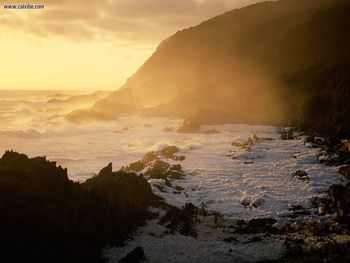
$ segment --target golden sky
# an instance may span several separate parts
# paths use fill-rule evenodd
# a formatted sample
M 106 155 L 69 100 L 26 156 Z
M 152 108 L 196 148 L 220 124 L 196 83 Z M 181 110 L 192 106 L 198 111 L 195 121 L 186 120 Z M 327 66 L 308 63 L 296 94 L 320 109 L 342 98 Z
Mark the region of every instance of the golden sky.
M 23 89 L 37 90 L 41 89 L 52 90 L 92 90 L 101 89 L 105 90 L 116 89 L 121 86 L 154 51 L 159 42 L 181 29 L 198 24 L 202 21 L 226 11 L 252 3 L 259 0 L 26 0 L 0 0 L 0 89 L 6 90 Z M 22 3 L 37 4 L 44 4 L 46 8 L 39 10 L 4 10 L 4 4 L 13 4 L 17 5 Z

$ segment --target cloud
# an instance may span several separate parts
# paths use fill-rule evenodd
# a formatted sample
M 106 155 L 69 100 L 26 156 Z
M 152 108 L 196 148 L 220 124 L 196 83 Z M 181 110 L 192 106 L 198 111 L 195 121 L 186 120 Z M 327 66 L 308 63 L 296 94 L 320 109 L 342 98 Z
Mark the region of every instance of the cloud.
M 0 15 L 0 31 L 6 30 L 10 33 L 14 31 L 34 35 L 41 37 L 62 37 L 79 41 L 91 40 L 95 39 L 100 40 L 108 40 L 143 41 L 156 43 L 180 29 L 197 24 L 204 20 L 234 8 L 260 0 L 49 0 L 31 0 L 30 4 L 45 4 L 45 10 L 1 10 Z M 7 0 L 4 4 L 14 2 Z

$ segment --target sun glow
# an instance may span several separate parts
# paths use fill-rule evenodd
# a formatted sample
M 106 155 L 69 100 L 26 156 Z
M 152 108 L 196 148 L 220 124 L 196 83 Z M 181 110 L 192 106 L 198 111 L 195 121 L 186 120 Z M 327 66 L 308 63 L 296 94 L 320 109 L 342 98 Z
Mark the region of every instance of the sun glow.
M 25 38 L 21 38 L 7 38 L 1 41 L 0 48 L 1 65 L 0 68 L 0 89 L 25 89 L 40 90 L 44 89 L 55 90 L 73 90 L 116 89 L 120 87 L 125 81 L 143 62 L 155 48 L 151 46 L 144 46 L 126 45 L 122 43 L 113 43 L 93 41 L 91 42 L 73 42 L 60 39 L 47 39 L 44 41 L 41 39 Z

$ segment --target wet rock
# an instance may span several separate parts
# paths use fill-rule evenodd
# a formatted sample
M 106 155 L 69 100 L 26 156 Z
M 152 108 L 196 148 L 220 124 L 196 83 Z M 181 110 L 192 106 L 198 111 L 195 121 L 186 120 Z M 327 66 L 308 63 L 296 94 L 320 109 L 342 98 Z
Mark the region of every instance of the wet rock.
M 153 187 L 156 187 L 160 192 L 165 193 L 168 191 L 165 191 L 165 188 L 163 184 L 156 183 L 152 184 L 155 186 Z
M 238 242 L 237 238 L 233 237 L 227 237 L 229 238 L 224 238 L 223 241 L 229 243 L 233 242 L 238 243 Z
M 192 204 L 188 203 L 180 209 L 175 207 L 170 207 L 165 215 L 159 220 L 159 224 L 164 225 L 171 230 L 179 232 L 182 235 L 188 236 L 197 237 L 197 233 L 195 228 L 196 220 L 196 216 L 199 215 L 199 209 Z
M 245 198 L 241 199 L 241 204 L 247 208 L 254 209 L 252 208 L 257 208 L 264 204 L 264 200 L 261 198 Z
M 160 160 L 156 160 L 145 173 L 145 176 L 147 176 L 153 179 L 167 179 L 168 174 L 168 170 L 170 167 L 170 165 L 169 164 L 165 162 Z
M 311 199 L 311 201 L 312 207 L 317 209 L 317 213 L 318 213 L 321 215 L 326 214 L 330 214 L 334 212 L 334 210 L 332 206 L 332 201 L 330 198 L 322 197 L 315 197 Z
M 309 182 L 309 178 L 306 172 L 307 171 L 299 170 L 295 172 L 293 176 L 296 177 L 301 180 L 305 182 Z
M 290 140 L 294 139 L 294 130 L 291 128 L 280 128 L 277 130 L 280 135 L 282 141 L 283 140 Z
M 147 165 L 152 162 L 158 159 L 158 156 L 156 152 L 152 151 L 148 152 L 147 152 L 143 158 L 141 162 L 146 165 Z
M 176 171 L 169 171 L 166 173 L 168 174 L 166 175 L 172 179 L 179 180 L 184 178 L 185 176 L 186 175 L 182 172 Z
M 288 207 L 289 212 L 290 211 L 292 212 L 289 214 L 288 215 L 289 218 L 296 218 L 300 216 L 310 215 L 311 213 L 312 212 L 308 210 L 303 207 L 304 206 L 298 205 L 293 204 Z
M 132 163 L 128 166 L 124 168 L 123 166 L 122 170 L 124 171 L 131 172 L 138 172 L 142 171 L 145 167 L 145 164 L 143 162 L 139 161 Z
M 339 173 L 348 179 L 350 179 L 350 165 L 345 165 L 347 166 L 340 167 L 338 171 Z
M 247 244 L 260 242 L 263 241 L 262 237 L 253 237 L 253 238 L 243 243 L 243 244 Z
M 276 233 L 277 229 L 272 226 L 278 221 L 276 219 L 270 218 L 258 218 L 256 219 L 252 219 L 247 222 L 243 221 L 242 220 L 239 225 L 237 221 L 237 226 L 235 230 L 235 233 L 240 234 L 263 233 Z
M 333 203 L 337 208 L 338 209 L 344 213 L 344 215 L 348 215 L 350 211 L 350 187 L 349 185 L 345 187 L 341 185 L 332 185 L 329 189 L 329 194 Z
M 174 164 L 176 165 L 171 165 L 170 170 L 179 171 L 179 172 L 182 171 L 182 166 L 179 164 Z
M 160 155 L 165 158 L 173 159 L 174 158 L 174 154 L 180 151 L 180 149 L 178 147 L 174 146 L 168 146 L 164 147 L 160 152 Z
M 120 260 L 119 261 L 119 262 L 126 263 L 138 263 L 143 261 L 144 259 L 145 261 L 144 251 L 142 247 L 136 247 L 133 251 L 129 252 L 125 257 Z
M 175 189 L 180 192 L 186 190 L 184 188 L 180 186 L 176 186 Z
M 295 205 L 293 204 L 289 206 L 288 209 L 290 211 L 297 211 L 304 210 L 303 206 L 299 205 Z
M 178 165 L 172 165 L 169 169 L 167 173 L 167 177 L 168 176 L 172 179 L 183 179 L 185 176 L 184 171 L 183 173 L 181 165 L 177 164 Z

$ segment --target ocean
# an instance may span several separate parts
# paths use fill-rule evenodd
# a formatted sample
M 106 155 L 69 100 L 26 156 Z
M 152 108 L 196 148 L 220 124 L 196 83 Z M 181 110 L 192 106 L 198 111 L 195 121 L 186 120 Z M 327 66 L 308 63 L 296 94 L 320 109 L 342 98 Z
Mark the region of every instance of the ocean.
M 73 180 L 82 182 L 93 176 L 111 161 L 115 170 L 141 159 L 147 151 L 160 149 L 166 145 L 176 145 L 187 158 L 180 162 L 186 173 L 186 179 L 176 183 L 186 190 L 179 195 L 174 195 L 171 190 L 163 192 L 153 185 L 160 183 L 155 180 L 150 180 L 154 192 L 165 198 L 167 202 L 179 207 L 189 202 L 221 213 L 228 217 L 241 218 L 261 217 L 266 216 L 281 217 L 288 212 L 289 204 L 301 204 L 308 207 L 310 198 L 324 192 L 332 184 L 343 182 L 335 167 L 327 167 L 319 163 L 316 155 L 317 149 L 309 148 L 303 144 L 302 140 L 281 141 L 275 127 L 238 124 L 203 126 L 200 133 L 190 134 L 176 134 L 176 129 L 183 120 L 174 118 L 145 118 L 137 116 L 122 117 L 114 121 L 100 123 L 76 124 L 65 119 L 65 115 L 75 109 L 92 106 L 93 102 L 77 103 L 47 102 L 51 99 L 64 99 L 77 94 L 77 92 L 31 91 L 0 91 L 0 151 L 12 150 L 24 153 L 31 157 L 44 156 L 62 166 L 68 168 L 69 177 Z M 242 142 L 253 134 L 261 138 L 269 138 L 274 140 L 263 140 L 254 145 L 250 151 L 233 146 L 232 142 Z M 297 170 L 305 170 L 310 178 L 310 182 L 306 184 L 292 176 Z M 247 209 L 241 204 L 246 201 L 262 204 L 256 209 Z M 219 132 L 215 134 L 203 133 L 210 128 Z M 230 157 L 233 152 L 236 158 Z M 294 154 L 298 158 L 291 158 Z

